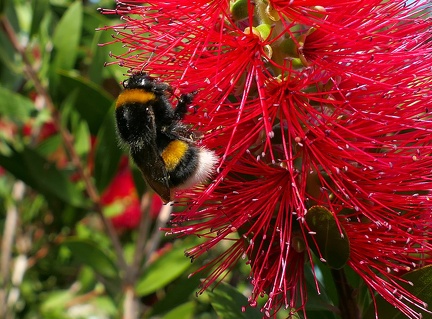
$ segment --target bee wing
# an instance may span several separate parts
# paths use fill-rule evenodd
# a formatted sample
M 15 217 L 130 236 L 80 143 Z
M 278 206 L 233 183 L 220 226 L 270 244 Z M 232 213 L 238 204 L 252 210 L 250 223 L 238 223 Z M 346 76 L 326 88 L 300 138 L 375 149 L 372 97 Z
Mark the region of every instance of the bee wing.
M 165 165 L 160 155 L 156 152 L 152 155 L 147 157 L 148 160 L 145 168 L 139 167 L 142 172 L 145 179 L 148 184 L 162 199 L 166 203 L 171 201 L 171 192 L 169 186 L 169 176 L 166 170 Z
M 157 133 L 154 115 L 151 109 L 148 109 L 148 121 L 146 124 L 148 133 L 144 141 L 143 140 L 144 145 L 131 149 L 131 154 L 134 161 L 140 170 L 147 183 L 162 199 L 165 203 L 171 201 L 171 191 L 169 185 L 169 176 L 166 170 L 165 164 L 161 156 L 158 151 L 156 140 Z

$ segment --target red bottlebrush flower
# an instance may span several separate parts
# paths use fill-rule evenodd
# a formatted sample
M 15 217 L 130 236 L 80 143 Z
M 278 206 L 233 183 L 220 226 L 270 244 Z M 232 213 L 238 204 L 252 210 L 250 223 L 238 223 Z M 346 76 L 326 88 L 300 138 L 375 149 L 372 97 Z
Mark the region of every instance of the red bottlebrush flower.
M 125 158 L 121 161 L 119 170 L 117 174 L 104 192 L 101 197 L 101 202 L 103 206 L 109 213 L 114 227 L 118 229 L 136 229 L 139 225 L 142 213 L 141 214 L 140 200 L 135 189 L 133 178 L 130 170 L 127 165 L 127 158 Z M 157 218 L 163 204 L 161 199 L 157 195 L 153 195 L 150 210 L 150 216 L 153 218 Z
M 262 293 L 269 296 L 261 310 L 271 318 L 281 306 L 296 311 L 303 308 L 307 298 L 303 274 L 304 262 L 314 263 L 311 252 L 316 243 L 314 232 L 305 220 L 311 207 L 321 206 L 330 212 L 342 237 L 348 237 L 350 253 L 346 264 L 359 274 L 370 288 L 410 318 L 419 318 L 417 307 L 423 308 L 423 303 L 402 287 L 400 273 L 431 262 L 432 244 L 430 185 L 432 181 L 431 132 L 432 43 L 430 37 L 432 22 L 427 16 L 432 7 L 429 1 L 295 1 L 213 1 L 147 1 L 145 6 L 141 1 L 119 1 L 116 10 L 103 10 L 108 14 L 120 14 L 125 22 L 115 28 L 114 42 L 121 42 L 129 50 L 115 59 L 134 73 L 143 69 L 182 91 L 196 91 L 195 106 L 185 121 L 204 134 L 201 143 L 216 151 L 221 158 L 217 176 L 210 185 L 183 193 L 181 204 L 189 206 L 187 210 L 173 214 L 171 233 L 197 235 L 208 240 L 187 252 L 191 258 L 196 258 L 226 239 L 233 245 L 223 254 L 208 264 L 214 271 L 203 283 L 203 290 L 216 281 L 242 257 L 249 259 L 253 289 L 249 302 L 254 305 Z M 318 249 L 318 256 L 325 262 L 324 253 Z
M 132 175 L 127 165 L 127 161 L 125 161 L 125 165 L 121 165 L 118 173 L 104 192 L 101 197 L 101 202 L 105 210 L 108 210 L 114 227 L 118 229 L 133 229 L 138 227 L 141 216 L 140 201 L 135 189 Z
M 139 225 L 141 214 L 139 208 L 139 203 L 134 202 L 132 203 L 128 203 L 120 214 L 115 216 L 111 218 L 111 221 L 115 229 L 136 229 Z
M 150 208 L 150 217 L 154 219 L 155 219 L 158 217 L 163 205 L 163 203 L 161 199 L 158 195 L 154 194 L 152 197 L 152 200 Z

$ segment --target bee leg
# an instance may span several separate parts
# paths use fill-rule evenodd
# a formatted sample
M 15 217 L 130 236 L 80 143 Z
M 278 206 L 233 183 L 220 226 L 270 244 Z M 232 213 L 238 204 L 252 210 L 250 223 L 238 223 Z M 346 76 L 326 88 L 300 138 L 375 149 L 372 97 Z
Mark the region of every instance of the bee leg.
M 173 93 L 173 91 L 172 87 L 165 83 L 155 82 L 151 84 L 153 85 L 153 86 L 151 90 L 157 94 L 161 95 L 165 93 L 163 92 L 167 92 L 171 94 Z
M 178 120 L 182 120 L 186 113 L 187 113 L 188 107 L 192 102 L 195 92 L 194 93 L 182 94 L 180 97 L 175 110 L 175 118 Z

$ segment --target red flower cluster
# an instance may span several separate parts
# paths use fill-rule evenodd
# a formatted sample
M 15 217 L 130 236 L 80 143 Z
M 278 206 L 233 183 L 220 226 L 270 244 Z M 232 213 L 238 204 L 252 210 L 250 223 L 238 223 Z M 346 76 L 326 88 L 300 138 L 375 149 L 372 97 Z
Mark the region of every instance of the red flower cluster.
M 117 62 L 135 72 L 143 69 L 182 91 L 197 91 L 194 108 L 186 118 L 186 122 L 205 134 L 201 142 L 221 156 L 217 177 L 206 189 L 189 191 L 188 210 L 174 214 L 172 233 L 199 235 L 209 240 L 187 252 L 194 259 L 224 240 L 232 241 L 232 246 L 221 256 L 209 264 L 215 270 L 203 284 L 204 290 L 243 257 L 249 258 L 253 288 L 250 304 L 254 304 L 263 293 L 269 296 L 262 309 L 269 318 L 281 307 L 299 309 L 307 302 L 303 274 L 305 260 L 313 263 L 309 238 L 315 235 L 305 221 L 308 210 L 319 205 L 331 212 L 341 234 L 346 233 L 351 251 L 347 264 L 363 278 L 370 288 L 411 318 L 420 318 L 414 307 L 423 307 L 423 303 L 400 286 L 399 274 L 428 263 L 432 250 L 431 188 L 432 178 L 432 122 L 430 112 L 432 108 L 432 22 L 428 15 L 432 8 L 429 1 L 376 0 L 358 1 L 271 0 L 205 1 L 143 1 L 119 1 L 116 10 L 102 10 L 106 14 L 120 14 L 125 23 L 114 27 L 114 42 L 121 42 L 129 51 L 116 57 Z
M 142 213 L 141 214 L 140 200 L 136 191 L 135 188 L 132 174 L 128 166 L 126 157 L 121 162 L 121 163 L 117 174 L 104 192 L 101 197 L 101 202 L 114 227 L 119 230 L 126 229 L 136 229 L 139 225 Z M 152 203 L 150 210 L 150 216 L 156 218 L 162 206 L 162 200 L 157 196 L 153 196 Z

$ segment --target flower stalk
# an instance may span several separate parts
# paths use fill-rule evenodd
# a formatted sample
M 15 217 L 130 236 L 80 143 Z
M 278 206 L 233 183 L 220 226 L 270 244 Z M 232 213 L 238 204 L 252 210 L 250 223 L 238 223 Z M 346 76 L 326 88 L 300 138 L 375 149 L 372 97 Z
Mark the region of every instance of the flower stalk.
M 336 288 L 338 294 L 339 300 L 339 306 L 340 314 L 342 319 L 361 319 L 361 313 L 354 297 L 354 292 L 353 288 L 349 284 L 347 278 L 343 269 L 341 270 L 332 269 L 331 271 Z

